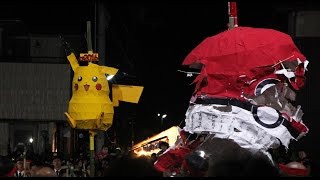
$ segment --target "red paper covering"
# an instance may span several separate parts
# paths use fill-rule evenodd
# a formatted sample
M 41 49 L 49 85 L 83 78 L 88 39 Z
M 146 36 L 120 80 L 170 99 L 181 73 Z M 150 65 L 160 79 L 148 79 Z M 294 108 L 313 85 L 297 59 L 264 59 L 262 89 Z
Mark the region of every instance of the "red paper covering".
M 286 174 L 286 175 L 293 176 L 308 176 L 308 170 L 306 169 L 291 168 L 286 166 L 285 164 L 279 164 L 279 166 L 280 170 Z
M 241 95 L 249 82 L 257 78 L 262 78 L 268 75 L 273 74 L 275 70 L 279 70 L 281 67 L 280 61 L 295 61 L 298 57 L 303 63 L 306 59 L 305 56 L 299 50 L 294 43 L 291 37 L 287 34 L 271 29 L 244 27 L 238 27 L 223 32 L 211 37 L 207 38 L 191 51 L 183 61 L 183 65 L 192 65 L 198 63 L 203 64 L 200 74 L 195 80 L 196 84 L 196 92 L 199 96 L 204 94 L 213 97 L 227 97 L 231 98 L 242 99 Z M 303 85 L 303 79 L 299 78 L 290 83 L 294 85 L 296 90 Z M 297 73 L 304 71 L 299 68 Z M 284 75 L 277 75 L 278 77 Z

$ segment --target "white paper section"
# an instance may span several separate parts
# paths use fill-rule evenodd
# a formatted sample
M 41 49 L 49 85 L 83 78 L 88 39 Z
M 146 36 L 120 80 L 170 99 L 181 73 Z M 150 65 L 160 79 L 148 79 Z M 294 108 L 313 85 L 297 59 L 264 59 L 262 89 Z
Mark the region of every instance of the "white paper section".
M 241 147 L 249 149 L 259 149 L 265 151 L 270 148 L 278 147 L 280 144 L 279 140 L 287 149 L 290 142 L 293 138 L 285 126 L 281 125 L 277 127 L 273 128 L 268 128 L 264 127 L 256 122 L 251 112 L 235 106 L 232 106 L 232 111 L 228 112 L 223 112 L 218 110 L 213 107 L 216 106 L 223 106 L 221 105 L 207 105 L 198 104 L 194 105 L 191 105 L 186 113 L 185 125 L 184 130 L 191 133 L 195 133 L 208 132 L 217 136 L 215 137 L 232 139 L 238 143 Z M 278 114 L 271 108 L 259 108 L 258 115 L 267 123 L 273 124 L 278 118 Z M 269 118 L 269 121 L 265 120 Z

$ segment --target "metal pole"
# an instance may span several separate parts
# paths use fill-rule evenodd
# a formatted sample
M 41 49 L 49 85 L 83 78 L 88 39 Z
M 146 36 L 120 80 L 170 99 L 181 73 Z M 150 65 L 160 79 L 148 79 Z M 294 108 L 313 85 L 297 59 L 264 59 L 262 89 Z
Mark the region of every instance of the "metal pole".
M 87 38 L 87 43 L 88 53 L 93 53 L 91 34 L 91 21 L 87 21 L 87 35 L 86 40 Z
M 89 130 L 90 138 L 90 177 L 94 177 L 95 175 L 95 163 L 94 159 L 95 155 L 94 148 L 94 137 L 96 134 L 96 132 L 92 130 Z
M 106 31 L 108 24 L 108 20 L 106 17 L 108 13 L 106 11 L 106 7 L 105 9 L 104 3 L 98 0 L 96 3 L 97 3 L 96 22 L 97 22 L 96 29 L 96 39 L 97 51 L 99 54 L 99 65 L 106 65 Z
M 237 27 L 238 27 L 237 11 L 237 9 L 236 2 L 228 2 L 228 9 L 229 21 L 228 25 L 229 27 L 227 28 L 231 29 Z

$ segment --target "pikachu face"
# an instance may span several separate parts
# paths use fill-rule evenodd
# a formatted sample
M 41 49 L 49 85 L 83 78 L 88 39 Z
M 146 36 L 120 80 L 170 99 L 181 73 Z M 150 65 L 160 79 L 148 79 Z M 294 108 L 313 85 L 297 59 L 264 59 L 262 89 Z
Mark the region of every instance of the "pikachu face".
M 72 84 L 73 88 L 72 92 L 74 96 L 81 96 L 83 97 L 88 96 L 90 97 L 95 96 L 99 96 L 108 95 L 109 93 L 109 87 L 105 74 L 101 72 L 102 68 L 101 67 L 95 64 L 91 63 L 90 62 L 88 66 L 80 66 L 75 70 Z

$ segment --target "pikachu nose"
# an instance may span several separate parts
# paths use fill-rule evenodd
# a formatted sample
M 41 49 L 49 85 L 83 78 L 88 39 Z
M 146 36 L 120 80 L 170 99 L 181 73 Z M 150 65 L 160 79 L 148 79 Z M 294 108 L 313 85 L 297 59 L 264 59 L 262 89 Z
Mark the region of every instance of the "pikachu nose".
M 91 85 L 85 84 L 84 87 L 85 91 L 88 91 L 90 86 Z

